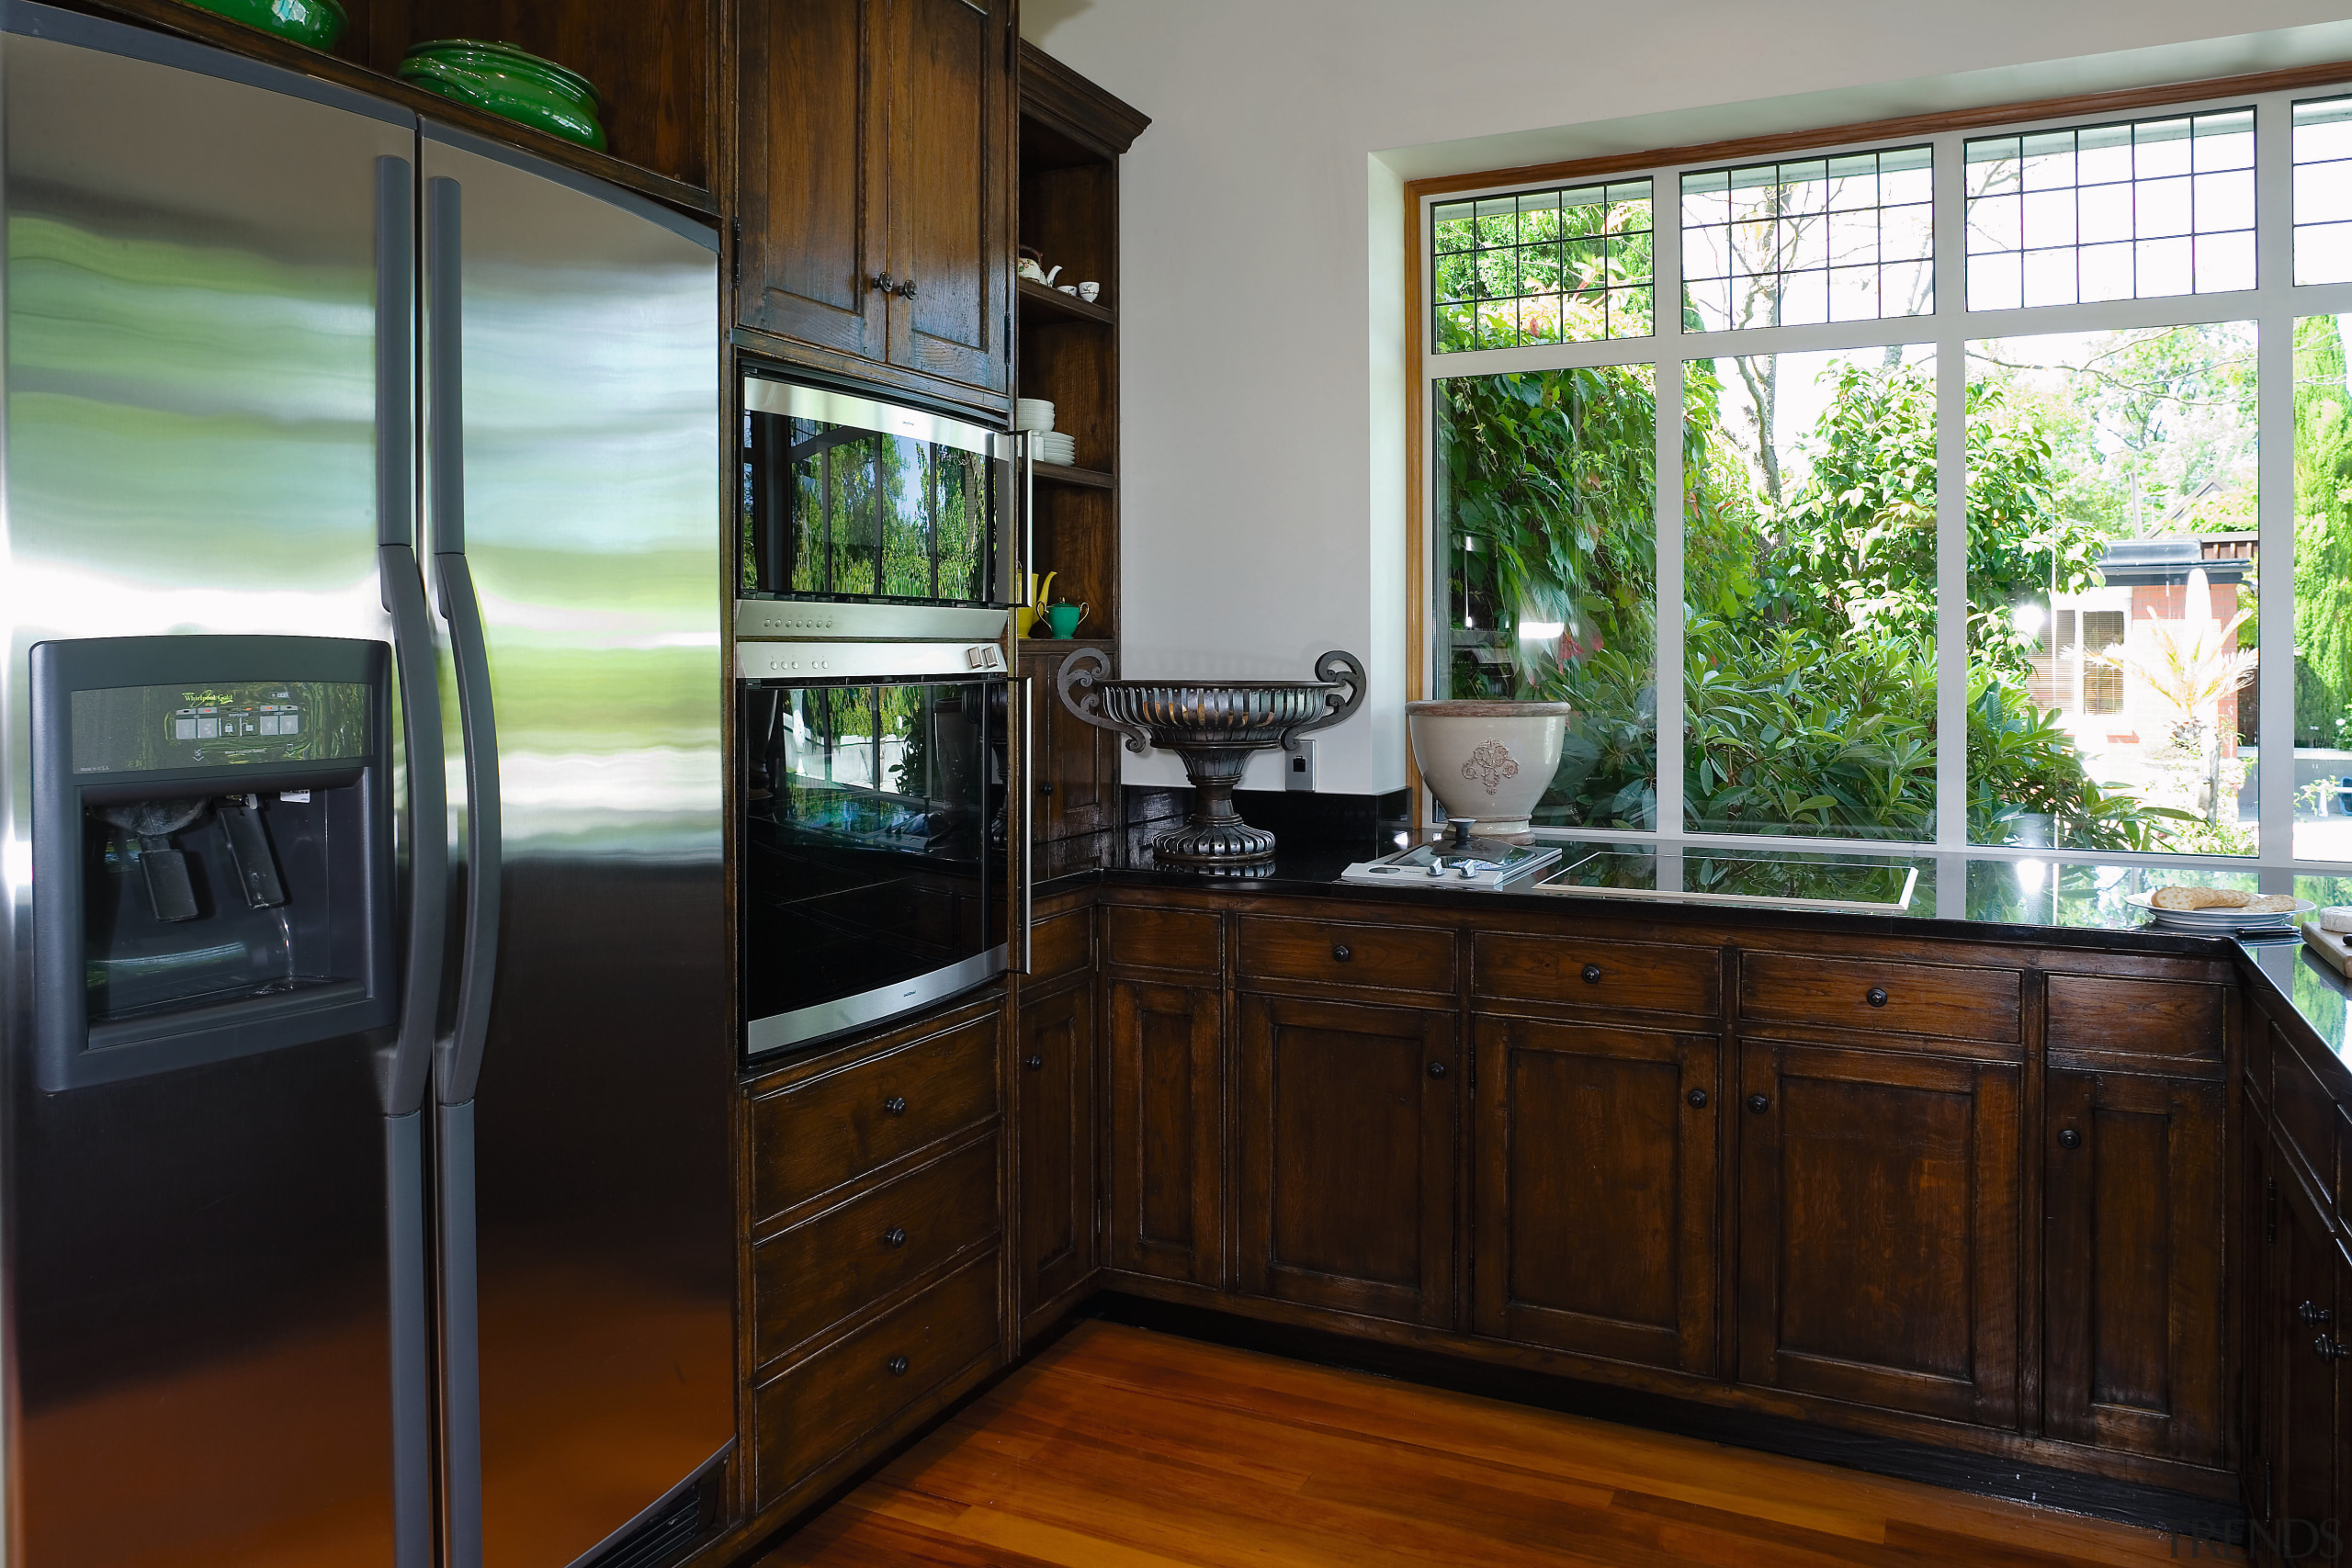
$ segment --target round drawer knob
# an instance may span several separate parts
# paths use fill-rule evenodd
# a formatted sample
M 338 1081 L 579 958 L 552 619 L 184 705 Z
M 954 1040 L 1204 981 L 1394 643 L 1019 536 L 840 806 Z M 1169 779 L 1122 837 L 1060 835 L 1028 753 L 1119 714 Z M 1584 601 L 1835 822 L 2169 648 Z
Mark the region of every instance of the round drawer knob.
M 1586 984 L 1598 984 L 1603 979 L 1603 970 L 1597 964 L 1588 964 L 1582 967 L 1581 977 Z
M 1705 1089 L 1693 1088 L 1686 1097 L 1688 1103 L 1694 1109 L 1703 1109 L 1709 1104 L 1709 1095 Z
M 1343 963 L 1351 962 L 1352 957 L 1351 948 L 1344 944 L 1334 944 L 1331 950 L 1333 960 Z
M 891 1357 L 886 1364 L 888 1371 L 893 1375 L 904 1375 L 910 1369 L 910 1359 L 902 1354 Z
M 903 1226 L 894 1226 L 884 1233 L 881 1238 L 885 1245 L 894 1248 L 902 1247 L 908 1239 L 908 1234 Z
M 2068 1127 L 2059 1133 L 2057 1141 L 2062 1147 L 2070 1151 L 2079 1149 L 2083 1141 L 2081 1134 L 2075 1128 Z
M 2333 1310 L 2319 1307 L 2312 1302 L 2307 1300 L 2298 1307 L 2298 1316 L 2304 1325 L 2315 1326 L 2332 1321 Z
M 1746 1103 L 1751 1112 L 1760 1114 L 1769 1110 L 1770 1102 L 1769 1098 L 1760 1092 L 1748 1097 Z
M 2313 1351 L 2322 1359 L 2331 1360 L 2352 1359 L 2352 1343 L 2335 1340 L 2324 1332 L 2313 1340 Z
M 1434 1061 L 1428 1064 L 1428 1076 L 1433 1079 L 1442 1079 L 1447 1076 L 1447 1066 L 1442 1061 Z
M 1044 1057 L 1040 1055 L 1033 1054 L 1024 1058 L 1023 1065 L 1025 1069 L 1033 1072 L 1042 1070 L 1044 1064 Z
M 885 1101 L 883 1108 L 890 1116 L 904 1116 L 908 1108 L 908 1103 L 904 1097 L 893 1096 Z
M 1882 987 L 1872 987 L 1865 994 L 1865 1000 L 1871 1008 L 1883 1008 L 1889 999 L 1887 991 Z

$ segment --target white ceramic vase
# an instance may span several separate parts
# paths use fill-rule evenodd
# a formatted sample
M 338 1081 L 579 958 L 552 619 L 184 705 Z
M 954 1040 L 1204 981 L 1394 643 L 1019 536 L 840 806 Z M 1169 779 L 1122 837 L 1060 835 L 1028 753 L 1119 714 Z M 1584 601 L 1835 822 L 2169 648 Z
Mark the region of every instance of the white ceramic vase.
M 1530 816 L 1559 766 L 1571 706 L 1563 703 L 1461 700 L 1413 702 L 1407 705 L 1408 736 L 1422 778 L 1438 795 L 1450 818 L 1474 818 L 1476 836 L 1493 838 L 1524 838 L 1531 833 Z

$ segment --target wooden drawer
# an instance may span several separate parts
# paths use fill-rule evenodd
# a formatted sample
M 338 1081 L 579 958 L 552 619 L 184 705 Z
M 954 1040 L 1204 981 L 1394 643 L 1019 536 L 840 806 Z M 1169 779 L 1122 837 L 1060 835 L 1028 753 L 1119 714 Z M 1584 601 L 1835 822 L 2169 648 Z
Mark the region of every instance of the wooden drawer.
M 999 1233 L 999 1142 L 993 1136 L 926 1165 L 757 1245 L 753 1251 L 754 1365 L 763 1364 L 883 1298 L 962 1251 L 987 1243 Z
M 2278 1135 L 2306 1174 L 2318 1199 L 2333 1203 L 2336 1191 L 2336 1150 L 2338 1113 L 2325 1083 L 2312 1068 L 2301 1043 L 2274 1030 L 2272 1121 Z
M 2014 1043 L 2021 1041 L 2021 975 L 2018 971 L 1747 952 L 1741 958 L 1740 1013 L 1743 1026 L 1781 1023 Z
M 758 1506 L 769 1506 L 818 1468 L 855 1445 L 875 1452 L 899 1435 L 888 1427 L 894 1416 L 992 1351 L 1000 1337 L 997 1258 L 990 1252 L 762 1387 L 754 1393 L 755 1482 Z
M 1157 908 L 1114 905 L 1104 909 L 1106 958 L 1109 964 L 1218 976 L 1222 973 L 1221 916 L 1213 911 Z
M 1031 971 L 1022 981 L 1023 987 L 1035 987 L 1059 976 L 1091 968 L 1092 962 L 1091 931 L 1092 909 L 1080 908 L 1041 919 L 1031 925 Z
M 844 1065 L 756 1100 L 752 1104 L 753 1209 L 757 1221 L 765 1219 L 996 1114 L 1001 1015 L 991 1012 L 944 1031 Z
M 1455 988 L 1454 936 L 1451 930 L 1259 917 L 1242 919 L 1238 939 L 1238 967 L 1244 977 L 1295 980 L 1452 995 Z
M 1474 940 L 1472 986 L 1476 997 L 1578 1008 L 1713 1016 L 1720 1011 L 1722 954 L 1713 948 L 1480 931 Z
M 2219 986 L 2127 976 L 2053 974 L 2046 977 L 2045 1041 L 2053 1066 L 2067 1066 L 2137 1068 L 2177 1076 L 2219 1077 L 2223 1064 L 2225 1018 L 2232 993 Z

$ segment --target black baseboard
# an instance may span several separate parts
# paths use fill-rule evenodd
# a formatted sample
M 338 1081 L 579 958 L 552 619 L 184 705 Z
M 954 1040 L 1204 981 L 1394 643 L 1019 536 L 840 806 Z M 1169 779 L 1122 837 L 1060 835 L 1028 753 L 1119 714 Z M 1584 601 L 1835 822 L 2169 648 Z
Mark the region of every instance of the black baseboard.
M 2246 1517 L 2240 1506 L 2154 1486 L 2096 1477 L 1984 1455 L 1857 1433 L 1563 1377 L 1460 1359 L 1436 1353 L 1118 1293 L 1104 1293 L 1081 1310 L 1103 1321 L 1648 1430 L 1789 1457 L 2145 1528 L 2207 1543 L 2245 1541 Z

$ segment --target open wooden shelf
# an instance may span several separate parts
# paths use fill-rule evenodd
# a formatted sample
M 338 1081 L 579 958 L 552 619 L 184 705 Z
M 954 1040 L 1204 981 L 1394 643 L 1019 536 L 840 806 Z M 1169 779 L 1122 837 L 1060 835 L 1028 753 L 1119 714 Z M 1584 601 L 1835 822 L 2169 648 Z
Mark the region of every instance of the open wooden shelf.
M 625 5 L 619 0 L 561 6 L 534 6 L 509 0 L 490 6 L 469 0 L 345 0 L 352 24 L 333 53 L 319 51 L 177 0 L 58 0 L 64 7 L 173 33 L 357 91 L 703 217 L 717 215 L 712 126 L 716 0 L 661 0 L 650 5 Z M 603 116 L 614 150 L 601 152 L 417 88 L 392 73 L 413 42 L 453 36 L 499 38 L 552 58 L 591 78 L 605 97 Z
M 1105 490 L 1115 489 L 1115 477 L 1110 471 L 1039 462 L 1034 465 L 1035 477 L 1040 481 Z
M 1030 327 L 1058 317 L 1104 326 L 1115 326 L 1115 311 L 1103 304 L 1088 302 L 1079 298 L 1025 277 L 1016 281 L 1023 327 Z

